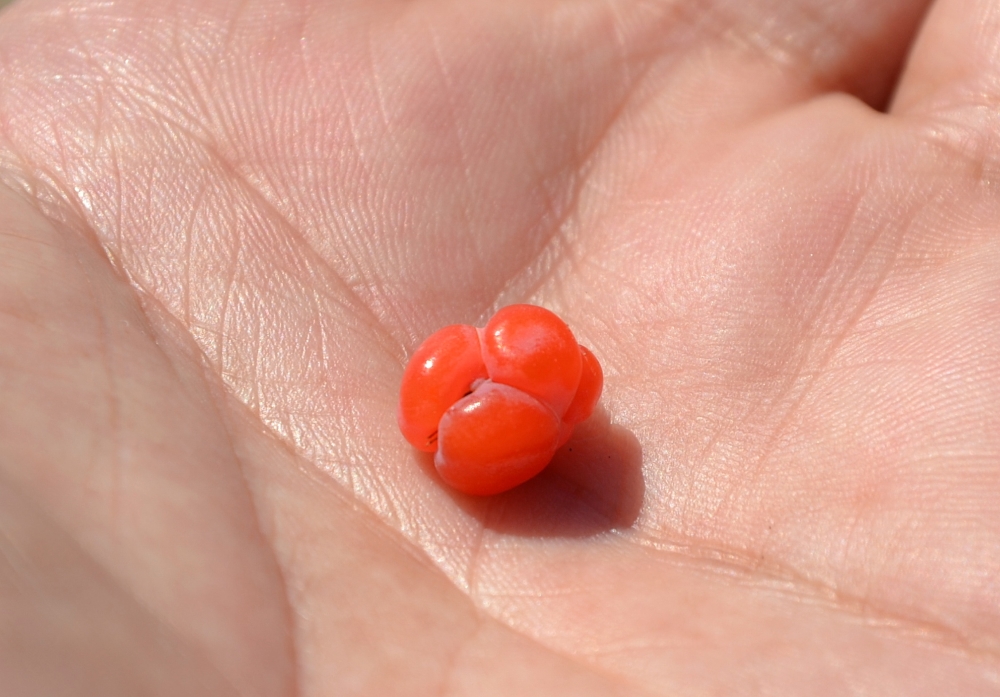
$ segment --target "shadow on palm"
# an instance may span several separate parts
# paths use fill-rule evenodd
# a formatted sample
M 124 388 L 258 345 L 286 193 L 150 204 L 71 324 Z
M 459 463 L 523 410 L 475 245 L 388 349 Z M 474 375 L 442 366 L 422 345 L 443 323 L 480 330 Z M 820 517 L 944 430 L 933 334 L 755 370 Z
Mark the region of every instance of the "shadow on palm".
M 503 535 L 535 537 L 587 537 L 612 530 L 625 530 L 635 523 L 643 504 L 642 453 L 638 440 L 626 428 L 612 424 L 605 410 L 598 409 L 587 422 L 578 426 L 569 442 L 557 452 L 551 464 L 536 478 L 502 495 L 484 498 L 454 494 L 456 504 L 479 521 L 486 530 Z M 432 458 L 428 456 L 424 460 L 425 469 L 433 476 Z

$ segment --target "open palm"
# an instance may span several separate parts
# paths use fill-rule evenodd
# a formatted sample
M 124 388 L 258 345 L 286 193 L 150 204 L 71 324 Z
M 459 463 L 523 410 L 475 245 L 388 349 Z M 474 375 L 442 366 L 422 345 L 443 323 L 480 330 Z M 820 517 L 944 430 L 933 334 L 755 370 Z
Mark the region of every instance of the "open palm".
M 1000 7 L 989 0 L 813 0 L 418 0 L 120 2 L 23 0 L 0 17 L 0 469 L 0 678 L 12 694 L 327 695 L 994 695 L 1000 685 Z M 603 406 L 537 480 L 503 496 L 477 500 L 449 492 L 395 430 L 395 393 L 406 356 L 425 335 L 450 322 L 482 323 L 499 305 L 530 301 L 558 311 L 603 362 L 607 377 Z

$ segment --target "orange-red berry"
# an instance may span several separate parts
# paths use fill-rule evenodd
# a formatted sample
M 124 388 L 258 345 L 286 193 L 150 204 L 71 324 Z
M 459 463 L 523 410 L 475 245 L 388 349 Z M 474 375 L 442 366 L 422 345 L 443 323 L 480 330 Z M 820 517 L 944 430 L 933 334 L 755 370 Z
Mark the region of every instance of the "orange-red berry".
M 505 491 L 537 475 L 550 461 L 557 447 L 560 421 L 551 409 L 521 390 L 495 382 L 487 382 L 468 397 L 461 400 L 445 413 L 440 422 L 439 448 L 434 461 L 438 472 L 447 483 L 466 494 L 487 495 Z
M 543 308 L 529 305 L 512 305 L 499 310 L 488 322 L 483 332 L 483 357 L 491 379 L 518 388 L 549 404 L 558 416 L 562 416 L 571 402 L 579 384 L 582 365 L 580 349 L 569 327 L 553 313 Z
M 430 336 L 414 353 L 404 372 L 398 409 L 398 423 L 405 438 L 418 449 L 436 453 L 439 421 L 446 411 L 471 391 L 474 382 L 488 377 L 481 353 L 479 337 L 475 328 L 465 325 L 452 325 L 444 328 Z
M 587 347 L 580 346 L 582 365 L 581 377 L 575 394 L 572 401 L 563 416 L 563 420 L 571 424 L 579 423 L 589 418 L 599 399 L 603 388 L 603 372 L 596 357 Z
M 556 449 L 568 440 L 575 425 L 589 417 L 600 396 L 604 377 L 596 357 L 587 348 L 579 346 L 568 326 L 552 312 L 532 305 L 514 305 L 499 310 L 481 330 L 465 325 L 452 325 L 436 332 L 416 350 L 403 374 L 397 420 L 404 436 L 415 448 L 435 453 L 435 467 L 446 483 L 467 494 L 486 495 L 503 492 L 535 476 L 549 463 Z

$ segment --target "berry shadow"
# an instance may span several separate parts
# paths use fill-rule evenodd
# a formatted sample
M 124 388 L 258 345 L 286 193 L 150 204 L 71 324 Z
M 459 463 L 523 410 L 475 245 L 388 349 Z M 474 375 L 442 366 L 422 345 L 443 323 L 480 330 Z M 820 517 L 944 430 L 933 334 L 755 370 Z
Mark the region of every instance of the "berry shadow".
M 455 493 L 454 497 L 459 506 L 482 521 L 485 528 L 503 534 L 531 537 L 588 537 L 614 529 L 628 528 L 636 521 L 643 502 L 645 488 L 642 473 L 642 449 L 636 437 L 628 430 L 612 423 L 606 412 L 599 407 L 587 421 L 577 426 L 572 437 L 555 455 L 552 462 L 540 475 L 512 490 L 496 496 L 479 498 Z

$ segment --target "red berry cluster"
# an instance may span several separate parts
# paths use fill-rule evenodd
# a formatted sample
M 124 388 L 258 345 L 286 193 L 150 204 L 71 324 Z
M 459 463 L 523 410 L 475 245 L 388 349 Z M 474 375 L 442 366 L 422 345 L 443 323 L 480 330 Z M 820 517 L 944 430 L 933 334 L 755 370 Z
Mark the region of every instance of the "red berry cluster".
M 542 307 L 515 304 L 499 310 L 482 329 L 464 325 L 450 325 L 433 334 L 416 350 L 403 374 L 397 418 L 404 437 L 417 449 L 435 453 L 435 467 L 446 483 L 467 494 L 488 495 L 508 490 L 539 474 L 550 461 L 557 448 L 568 440 L 575 426 L 589 417 L 599 399 L 603 383 L 602 369 L 591 351 L 579 345 L 570 329 L 559 317 Z

